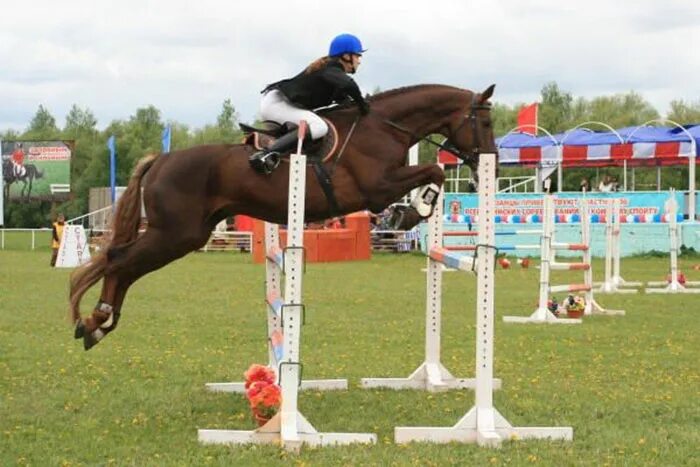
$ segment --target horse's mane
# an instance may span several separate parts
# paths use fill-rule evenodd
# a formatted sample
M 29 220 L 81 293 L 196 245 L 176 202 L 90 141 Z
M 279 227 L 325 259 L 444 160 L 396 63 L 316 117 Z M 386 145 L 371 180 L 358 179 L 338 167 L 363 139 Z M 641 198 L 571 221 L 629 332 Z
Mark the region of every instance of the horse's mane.
M 372 102 L 394 97 L 398 95 L 403 94 L 408 92 L 429 90 L 436 89 L 459 89 L 454 87 L 446 85 L 438 84 L 420 84 L 418 85 L 413 85 L 396 88 L 381 92 L 370 96 L 369 100 Z
M 405 86 L 384 91 L 378 93 L 367 97 L 367 101 L 370 103 L 378 103 L 387 99 L 393 98 L 407 93 L 421 91 L 427 91 L 435 89 L 452 90 L 458 90 L 460 89 L 452 86 L 438 84 L 420 84 L 414 85 Z M 338 105 L 332 106 L 319 110 L 318 113 L 327 116 L 332 113 L 339 112 L 343 110 L 356 109 L 357 105 L 352 101 L 348 100 L 348 101 Z

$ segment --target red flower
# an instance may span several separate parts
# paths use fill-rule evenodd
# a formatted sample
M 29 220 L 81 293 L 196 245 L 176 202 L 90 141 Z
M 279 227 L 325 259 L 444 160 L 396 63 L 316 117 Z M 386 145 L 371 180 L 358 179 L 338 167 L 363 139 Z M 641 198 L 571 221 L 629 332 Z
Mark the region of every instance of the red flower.
M 259 381 L 267 382 L 265 383 L 269 384 L 273 384 L 275 381 L 275 372 L 270 368 L 266 366 L 258 364 L 254 364 L 244 373 L 245 381 L 245 388 L 248 389 L 252 383 Z
M 281 404 L 281 388 L 275 384 L 275 372 L 268 367 L 254 363 L 244 374 L 245 380 L 246 395 L 255 418 L 259 422 L 263 419 L 269 419 L 277 413 Z
M 272 384 L 267 384 L 253 396 L 249 397 L 250 406 L 254 414 L 268 418 L 273 416 L 279 409 L 281 402 L 281 389 L 278 385 Z M 255 383 L 256 386 L 264 383 Z
M 250 402 L 252 400 L 267 386 L 271 383 L 269 383 L 262 381 L 256 381 L 251 383 L 251 384 L 246 391 L 246 396 Z

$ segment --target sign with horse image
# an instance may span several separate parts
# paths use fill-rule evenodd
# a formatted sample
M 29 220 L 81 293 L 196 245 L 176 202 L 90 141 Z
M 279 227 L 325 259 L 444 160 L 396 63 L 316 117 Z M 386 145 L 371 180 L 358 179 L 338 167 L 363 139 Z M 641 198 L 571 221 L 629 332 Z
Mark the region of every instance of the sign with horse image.
M 73 141 L 23 141 L 3 140 L 1 146 L 2 169 L 4 197 L 6 203 L 15 201 L 35 199 L 51 201 L 66 198 L 70 192 L 70 165 L 73 148 Z

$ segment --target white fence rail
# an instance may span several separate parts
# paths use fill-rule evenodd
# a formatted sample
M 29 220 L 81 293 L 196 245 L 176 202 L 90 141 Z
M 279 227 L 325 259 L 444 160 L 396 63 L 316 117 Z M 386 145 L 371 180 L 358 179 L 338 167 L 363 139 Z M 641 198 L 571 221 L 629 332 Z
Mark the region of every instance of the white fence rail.
M 44 247 L 49 248 L 51 244 L 51 229 L 47 228 L 35 229 L 0 229 L 0 250 L 28 249 L 33 250 Z M 420 250 L 420 240 L 417 231 L 387 230 L 372 230 L 371 235 L 371 247 L 374 252 L 400 252 Z M 252 232 L 226 231 L 227 232 L 214 231 L 208 242 L 200 251 L 206 252 L 219 251 L 230 251 L 251 252 L 253 243 Z M 101 235 L 109 232 L 104 229 L 88 229 L 87 233 L 92 247 L 98 246 Z
M 0 249 L 5 250 L 7 241 L 11 237 L 21 237 L 22 239 L 18 243 L 28 245 L 31 250 L 35 250 L 37 246 L 37 234 L 42 234 L 42 241 L 48 238 L 48 239 L 43 246 L 50 247 L 51 231 L 53 230 L 48 228 L 34 229 L 10 228 L 4 229 L 0 229 Z
M 370 232 L 371 236 L 371 245 L 372 251 L 378 252 L 385 251 L 403 252 L 416 250 L 420 250 L 419 235 L 417 230 L 408 231 L 398 230 L 374 230 Z

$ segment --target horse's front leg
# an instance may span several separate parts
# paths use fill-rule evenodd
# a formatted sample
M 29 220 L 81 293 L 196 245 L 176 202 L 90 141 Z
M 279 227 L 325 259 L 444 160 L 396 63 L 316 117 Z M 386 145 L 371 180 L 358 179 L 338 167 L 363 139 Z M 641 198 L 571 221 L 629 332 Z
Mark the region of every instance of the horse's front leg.
M 383 181 L 385 185 L 384 192 L 390 194 L 381 209 L 399 199 L 414 189 L 422 187 L 415 196 L 408 207 L 396 209 L 392 221 L 394 228 L 401 230 L 407 230 L 418 224 L 421 220 L 429 217 L 432 213 L 445 177 L 443 169 L 438 164 L 426 164 L 422 165 L 403 167 L 387 174 Z

